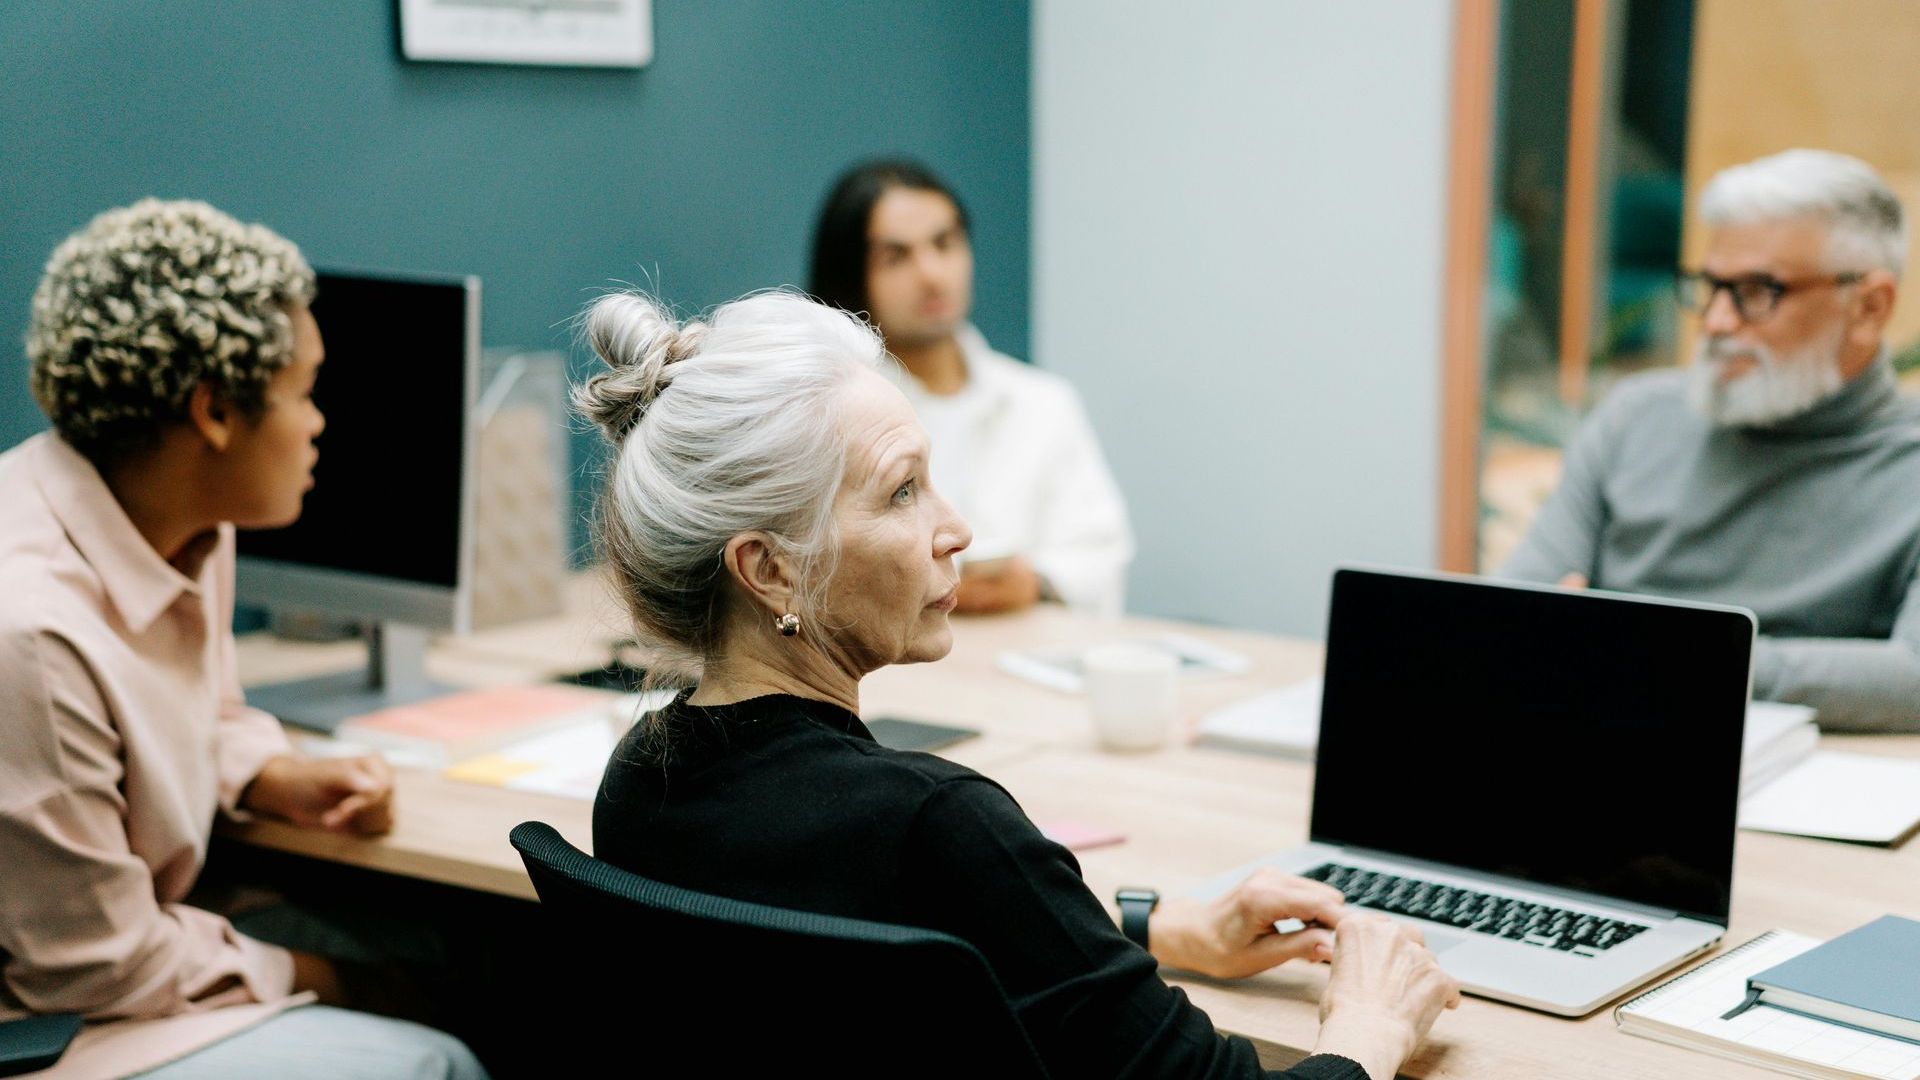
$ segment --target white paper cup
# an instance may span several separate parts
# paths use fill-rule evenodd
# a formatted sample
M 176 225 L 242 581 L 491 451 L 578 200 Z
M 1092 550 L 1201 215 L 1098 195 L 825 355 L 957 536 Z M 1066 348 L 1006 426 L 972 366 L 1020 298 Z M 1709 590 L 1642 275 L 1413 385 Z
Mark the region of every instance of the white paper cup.
M 1119 750 L 1150 750 L 1165 745 L 1177 711 L 1177 659 L 1169 652 L 1152 646 L 1136 644 L 1116 644 L 1090 648 L 1082 658 L 1089 710 L 1097 739 L 1104 748 Z

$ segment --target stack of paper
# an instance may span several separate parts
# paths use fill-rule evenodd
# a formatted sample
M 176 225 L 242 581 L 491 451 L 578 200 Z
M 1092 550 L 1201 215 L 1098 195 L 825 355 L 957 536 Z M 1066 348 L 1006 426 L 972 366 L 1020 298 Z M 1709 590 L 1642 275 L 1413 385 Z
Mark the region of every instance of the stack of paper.
M 1084 688 L 1084 649 L 1005 651 L 997 655 L 996 664 L 1003 672 L 1066 693 L 1080 693 Z M 1247 656 L 1184 634 L 1165 633 L 1136 643 L 1166 651 L 1176 658 L 1181 675 L 1188 677 L 1244 673 L 1250 665 Z
M 575 724 L 454 765 L 444 772 L 449 779 L 588 800 L 594 798 L 615 742 L 610 726 L 603 722 Z
M 1740 792 L 1743 800 L 1812 755 L 1818 741 L 1817 712 L 1812 706 L 1761 701 L 1749 703 L 1746 716 Z
M 529 736 L 590 719 L 603 724 L 610 704 L 621 700 L 621 695 L 560 684 L 506 685 L 456 693 L 408 705 L 392 707 L 349 720 L 337 731 L 338 740 L 378 750 L 400 752 L 441 766 Z
M 1196 743 L 1303 760 L 1314 758 L 1319 725 L 1322 685 L 1320 679 L 1311 679 L 1269 691 L 1224 707 L 1204 717 L 1196 728 Z
M 586 800 L 595 799 L 602 775 L 620 735 L 640 715 L 668 704 L 678 692 L 668 689 L 628 695 L 600 695 L 604 707 L 505 746 L 491 752 L 464 759 L 446 770 L 444 775 L 455 780 Z

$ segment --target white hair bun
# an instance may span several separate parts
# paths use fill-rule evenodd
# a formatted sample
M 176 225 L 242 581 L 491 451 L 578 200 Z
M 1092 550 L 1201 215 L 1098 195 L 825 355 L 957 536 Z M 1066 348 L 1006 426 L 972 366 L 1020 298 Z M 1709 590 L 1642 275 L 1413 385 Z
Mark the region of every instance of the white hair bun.
M 695 354 L 708 327 L 697 320 L 681 325 L 660 303 L 639 293 L 612 293 L 593 303 L 585 316 L 586 339 L 595 352 L 611 369 L 589 379 L 574 392 L 575 408 L 601 428 L 605 436 L 617 446 L 639 422 L 649 407 L 672 381 L 672 365 Z

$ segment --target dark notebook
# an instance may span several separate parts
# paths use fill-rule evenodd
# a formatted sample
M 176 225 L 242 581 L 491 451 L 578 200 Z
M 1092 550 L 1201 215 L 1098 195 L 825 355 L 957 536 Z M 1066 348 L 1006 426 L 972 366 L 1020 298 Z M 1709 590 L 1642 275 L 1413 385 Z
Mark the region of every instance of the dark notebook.
M 1920 1044 L 1920 922 L 1890 914 L 1750 977 L 1748 991 L 1762 1003 Z
M 82 1018 L 76 1014 L 46 1014 L 0 1023 L 0 1076 L 11 1076 L 48 1068 L 57 1062 L 82 1026 Z
M 892 749 L 930 752 L 981 734 L 977 729 L 934 724 L 888 717 L 883 717 L 865 721 L 869 731 L 880 745 Z

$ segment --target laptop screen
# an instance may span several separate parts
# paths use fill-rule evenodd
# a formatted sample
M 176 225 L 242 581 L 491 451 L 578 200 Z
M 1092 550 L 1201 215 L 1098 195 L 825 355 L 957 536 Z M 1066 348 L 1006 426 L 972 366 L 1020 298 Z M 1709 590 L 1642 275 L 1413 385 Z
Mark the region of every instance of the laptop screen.
M 1745 611 L 1533 587 L 1344 569 L 1334 575 L 1311 829 L 1314 841 L 1361 847 L 1624 899 L 1725 923 L 1729 908 L 1742 736 L 1755 624 Z

